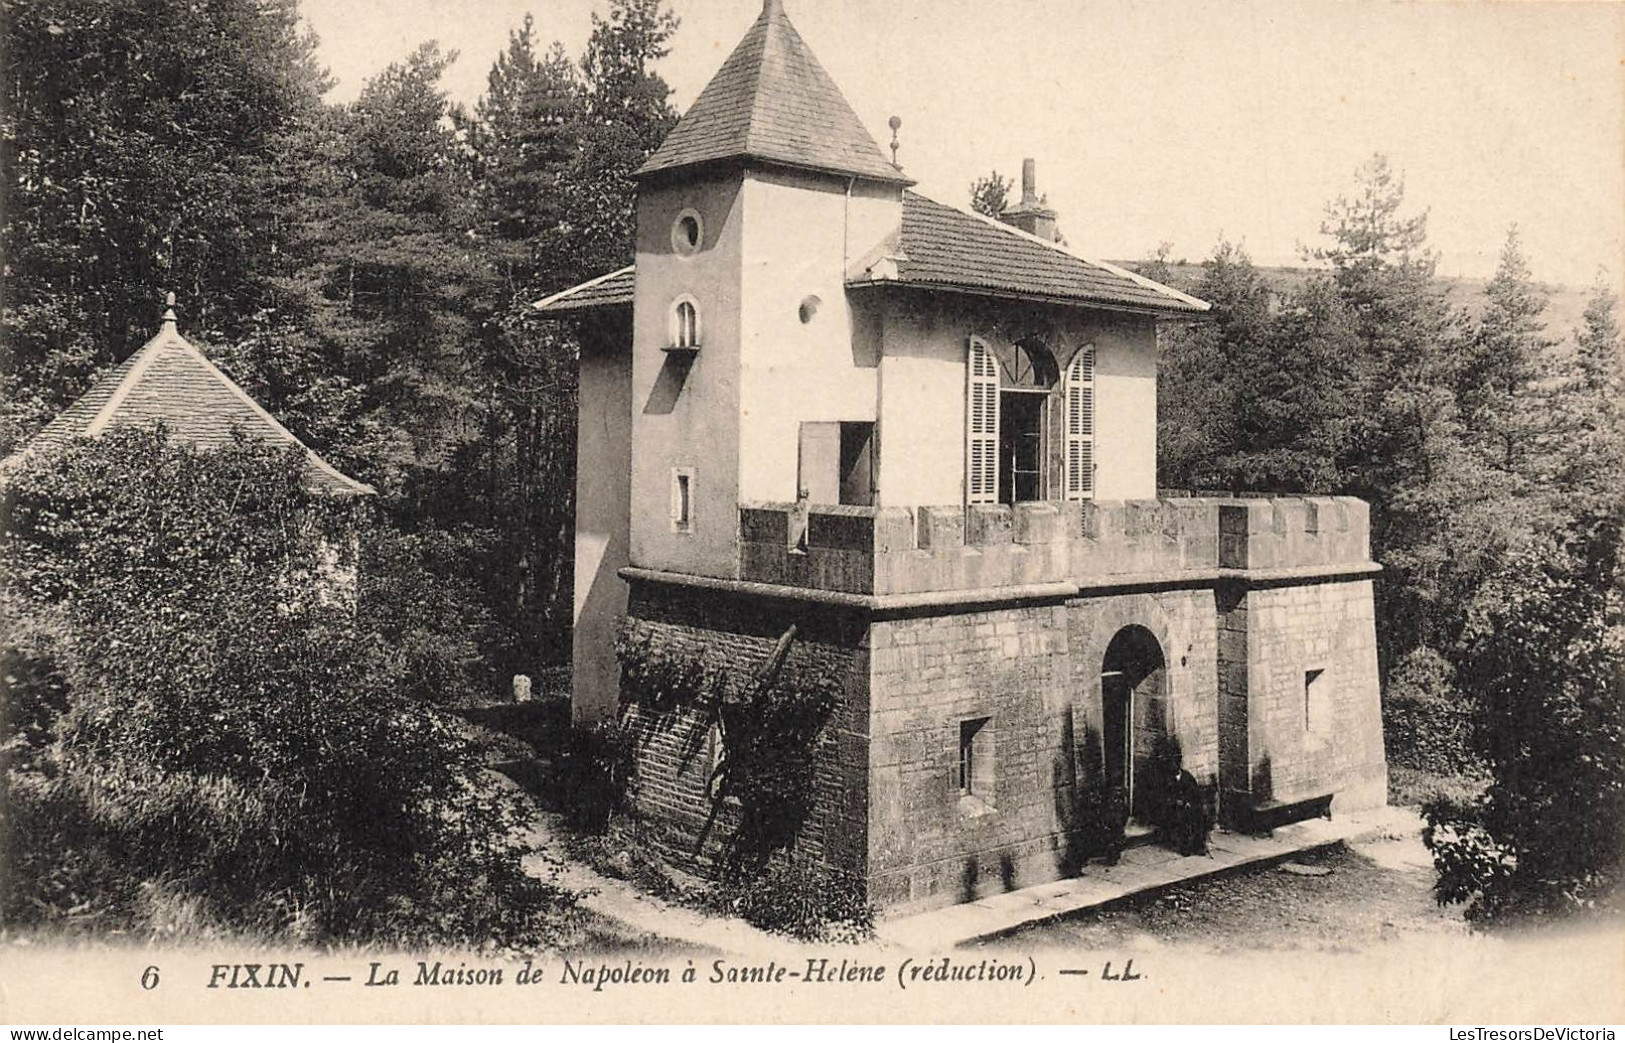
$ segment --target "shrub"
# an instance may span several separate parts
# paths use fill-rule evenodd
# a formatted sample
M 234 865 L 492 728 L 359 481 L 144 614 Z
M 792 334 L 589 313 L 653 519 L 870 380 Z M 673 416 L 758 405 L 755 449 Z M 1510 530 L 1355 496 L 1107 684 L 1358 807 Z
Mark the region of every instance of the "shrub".
M 828 868 L 820 863 L 783 858 L 775 860 L 760 874 L 719 890 L 720 901 L 748 922 L 764 930 L 814 942 L 856 943 L 873 938 L 875 911 L 867 899 L 864 882 L 856 876 Z
M 1427 841 L 1440 877 L 1435 891 L 1441 903 L 1468 902 L 1467 916 L 1489 921 L 1531 913 L 1569 913 L 1618 903 L 1625 852 L 1625 571 L 1621 571 L 1620 518 L 1615 514 L 1607 522 L 1578 527 L 1566 539 L 1535 543 L 1515 554 L 1485 586 L 1471 613 L 1462 683 L 1480 706 L 1475 739 L 1490 769 L 1490 784 L 1481 799 L 1467 802 L 1440 800 L 1427 805 Z
M 99 919 L 99 924 L 155 933 L 166 923 L 192 922 L 314 940 L 375 939 L 406 945 L 489 943 L 542 946 L 567 918 L 568 896 L 522 871 L 518 832 L 526 810 L 516 795 L 493 785 L 478 756 L 440 709 L 404 696 L 399 652 L 352 601 L 311 595 L 332 546 L 350 547 L 356 505 L 311 497 L 302 486 L 300 457 L 242 443 L 214 453 L 171 446 L 160 432 L 122 432 L 26 464 L 7 478 L 0 552 L 0 605 L 7 672 L 26 679 L 26 712 L 6 723 L 4 914 L 8 921 Z
M 1384 699 L 1384 737 L 1390 763 L 1444 775 L 1474 774 L 1482 770 L 1482 761 L 1473 744 L 1473 704 L 1456 688 L 1454 670 L 1444 656 L 1423 646 L 1408 653 L 1395 670 Z
M 613 720 L 595 725 L 572 727 L 568 741 L 558 755 L 559 790 L 567 818 L 573 827 L 590 833 L 602 833 L 624 800 L 633 765 L 631 740 L 626 730 Z

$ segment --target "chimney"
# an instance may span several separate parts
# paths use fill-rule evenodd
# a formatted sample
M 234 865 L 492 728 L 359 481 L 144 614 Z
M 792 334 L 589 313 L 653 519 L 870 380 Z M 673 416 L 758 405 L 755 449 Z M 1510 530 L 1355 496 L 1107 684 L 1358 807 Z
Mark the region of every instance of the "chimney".
M 1059 239 L 1056 211 L 1048 208 L 1046 199 L 1038 195 L 1036 187 L 1036 164 L 1033 158 L 1025 158 L 1022 169 L 1021 200 L 1016 206 L 1006 211 L 1002 217 L 1002 221 L 1047 241 L 1054 242 Z

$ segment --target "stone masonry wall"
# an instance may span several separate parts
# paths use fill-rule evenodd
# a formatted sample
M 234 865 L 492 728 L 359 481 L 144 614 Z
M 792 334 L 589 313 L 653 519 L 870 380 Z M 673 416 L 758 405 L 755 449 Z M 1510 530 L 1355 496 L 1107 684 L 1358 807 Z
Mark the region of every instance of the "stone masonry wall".
M 1081 858 L 1080 764 L 1099 763 L 1101 667 L 1107 643 L 1124 626 L 1141 625 L 1155 635 L 1167 660 L 1169 731 L 1180 741 L 1189 768 L 1206 782 L 1217 769 L 1214 610 L 1210 589 L 1113 596 L 873 623 L 871 632 L 872 704 L 869 859 L 870 896 L 879 905 L 927 908 L 1048 881 L 1073 871 Z M 990 718 L 994 764 L 992 793 L 987 799 L 960 796 L 957 777 L 960 721 Z
M 1256 589 L 1247 592 L 1247 686 L 1249 758 L 1253 800 L 1286 803 L 1335 794 L 1333 813 L 1379 806 L 1386 800 L 1386 767 L 1382 733 L 1372 581 L 1366 580 Z M 1321 672 L 1311 685 L 1307 680 L 1311 671 Z
M 864 623 L 849 615 L 789 602 L 766 602 L 680 586 L 633 583 L 627 617 L 661 647 L 692 649 L 726 670 L 736 691 L 766 663 L 782 633 L 793 623 L 799 630 L 779 676 L 779 684 L 795 684 L 797 677 L 835 677 L 843 680 L 843 698 L 820 740 L 817 775 L 818 798 L 798 844 L 800 851 L 861 874 L 866 854 L 867 660 Z M 623 699 L 622 720 L 634 738 L 635 770 L 629 794 L 637 840 L 676 865 L 706 875 L 713 870 L 738 824 L 737 805 L 712 799 L 708 786 L 712 765 L 710 714 L 705 707 L 685 707 L 659 713 Z

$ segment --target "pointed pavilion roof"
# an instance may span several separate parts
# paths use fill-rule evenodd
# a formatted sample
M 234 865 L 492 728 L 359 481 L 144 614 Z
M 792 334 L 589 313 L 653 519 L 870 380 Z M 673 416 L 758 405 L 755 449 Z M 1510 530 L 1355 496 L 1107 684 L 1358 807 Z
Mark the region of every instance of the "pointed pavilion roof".
M 63 446 L 78 438 L 96 438 L 111 428 L 163 424 L 175 442 L 202 448 L 217 448 L 231 443 L 235 431 L 270 445 L 297 447 L 305 451 L 304 477 L 310 491 L 343 496 L 374 494 L 375 489 L 336 470 L 294 435 L 178 333 L 172 295 L 159 332 L 140 349 L 102 377 L 6 462 L 8 467 L 30 454 Z
M 899 184 L 914 183 L 887 160 L 842 93 L 786 17 L 781 0 L 766 0 L 762 13 L 666 139 L 634 176 L 644 178 L 685 167 L 729 160 L 748 159 Z

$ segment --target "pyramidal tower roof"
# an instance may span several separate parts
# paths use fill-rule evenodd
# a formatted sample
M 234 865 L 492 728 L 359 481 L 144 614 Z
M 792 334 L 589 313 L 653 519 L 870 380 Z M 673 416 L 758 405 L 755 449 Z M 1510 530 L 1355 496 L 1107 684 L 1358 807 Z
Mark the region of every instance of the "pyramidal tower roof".
M 338 471 L 291 433 L 179 333 L 171 293 L 158 334 L 92 386 L 0 467 L 14 466 L 26 455 L 59 447 L 79 438 L 94 438 L 113 428 L 163 424 L 176 442 L 210 450 L 230 444 L 238 432 L 260 442 L 302 449 L 305 453 L 304 478 L 312 492 L 343 496 L 373 494 L 373 488 Z
M 644 178 L 685 167 L 728 160 L 748 159 L 899 184 L 914 183 L 885 157 L 840 90 L 810 50 L 784 12 L 781 0 L 765 0 L 762 13 L 666 139 L 634 176 Z

